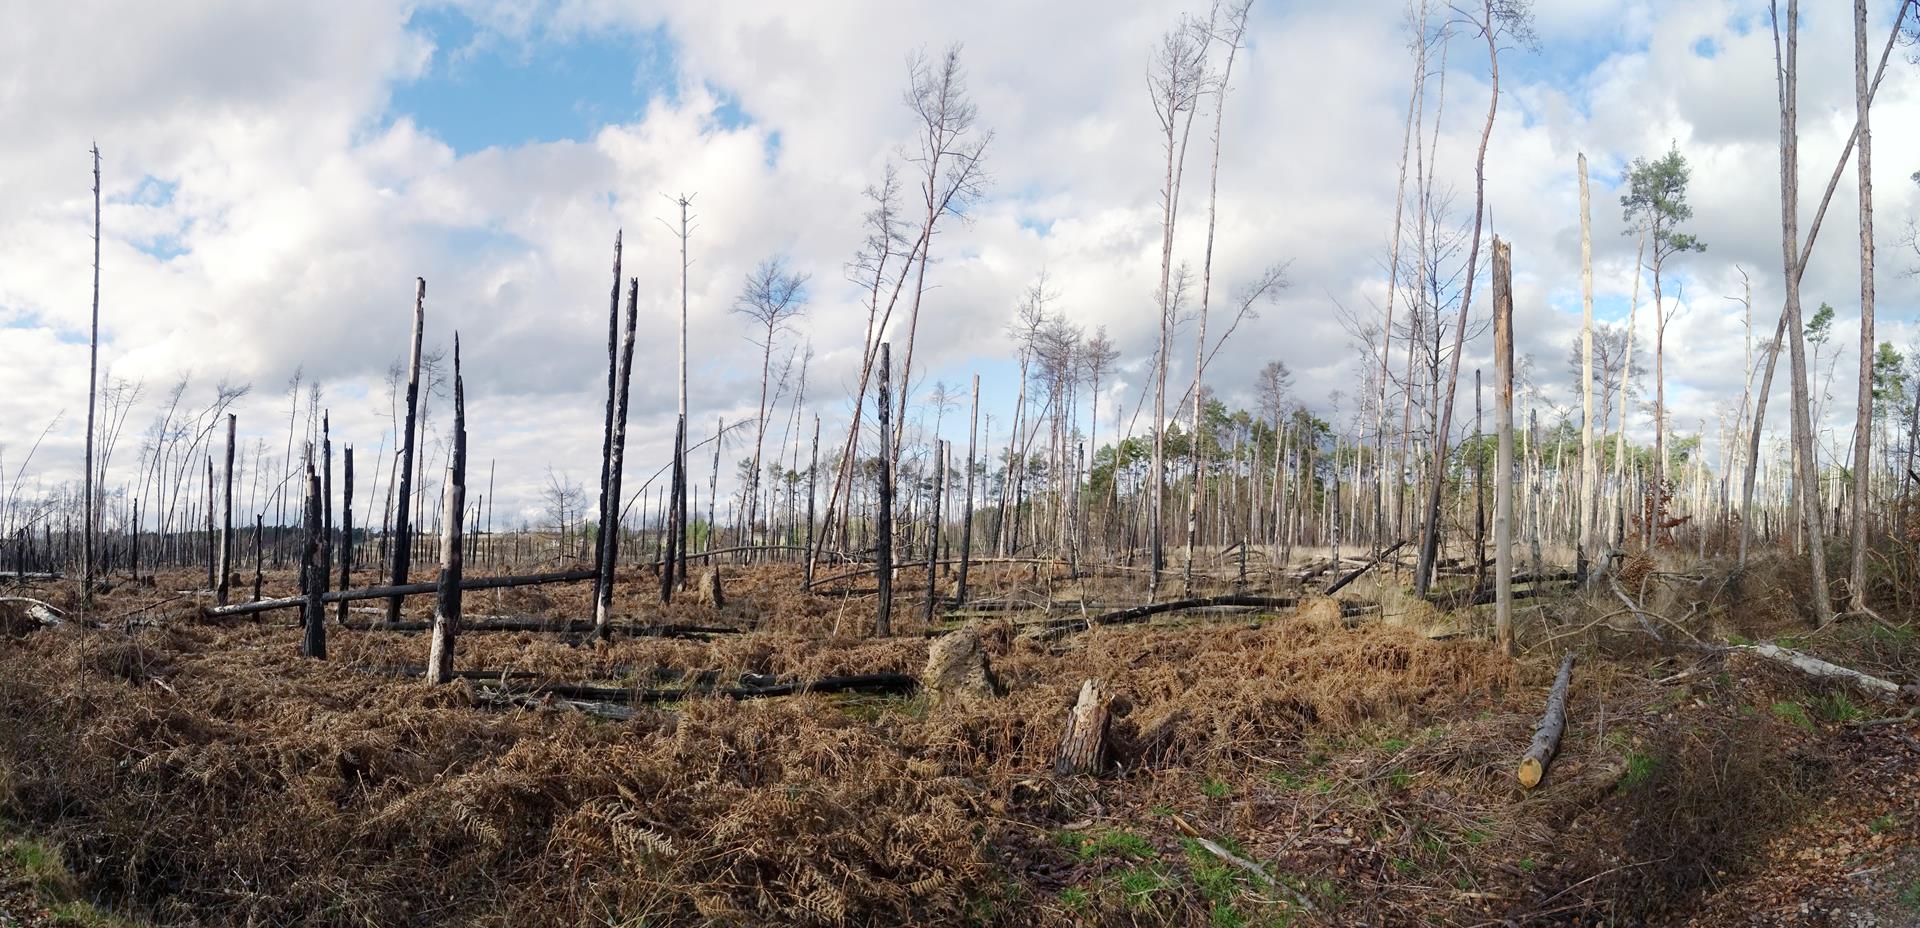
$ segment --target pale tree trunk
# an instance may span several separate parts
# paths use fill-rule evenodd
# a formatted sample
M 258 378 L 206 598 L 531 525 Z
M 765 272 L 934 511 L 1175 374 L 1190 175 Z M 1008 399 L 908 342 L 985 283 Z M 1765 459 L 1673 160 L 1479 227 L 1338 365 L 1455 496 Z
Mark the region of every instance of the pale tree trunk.
M 1800 299 L 1800 269 L 1798 233 L 1797 90 L 1797 0 L 1788 0 L 1786 51 L 1780 79 L 1781 127 L 1780 132 L 1783 268 L 1786 293 L 1786 313 L 1792 372 L 1793 436 L 1798 455 L 1796 479 L 1802 519 L 1806 530 L 1811 577 L 1810 595 L 1817 623 L 1824 625 L 1834 617 L 1827 582 L 1823 520 L 1810 415 L 1809 380 Z
M 85 434 L 85 455 L 83 481 L 82 531 L 83 535 L 81 592 L 83 605 L 91 607 L 95 568 L 94 533 L 95 510 L 94 463 L 99 331 L 101 203 L 101 179 L 99 151 L 96 144 L 92 149 L 94 181 L 94 237 L 93 288 L 89 349 L 89 380 Z
M 1615 533 L 1615 546 L 1624 545 L 1624 508 L 1627 502 L 1626 481 L 1626 444 L 1625 435 L 1630 409 L 1629 403 L 1632 368 L 1632 350 L 1642 264 L 1646 235 L 1642 229 L 1636 253 L 1635 274 L 1626 334 L 1619 399 L 1620 418 L 1615 440 L 1615 482 L 1609 531 Z
M 1594 428 L 1593 331 L 1593 284 L 1591 250 L 1590 202 L 1587 163 L 1584 153 L 1580 153 L 1578 158 L 1581 222 L 1581 264 L 1583 307 L 1583 322 L 1581 335 L 1583 419 L 1582 438 L 1582 469 L 1578 528 L 1577 559 L 1582 570 L 1595 550 L 1594 523 L 1597 508 L 1598 462 L 1595 457 Z
M 1403 146 L 1399 164 L 1394 225 L 1391 239 L 1386 301 L 1382 331 L 1375 447 L 1377 519 L 1373 546 L 1377 554 L 1382 544 L 1387 525 L 1385 512 L 1387 506 L 1386 417 L 1395 297 L 1398 291 L 1405 192 L 1409 151 L 1416 142 L 1414 134 L 1416 114 L 1421 104 L 1426 66 L 1427 1 L 1421 2 L 1413 76 L 1403 134 Z M 1403 477 L 1396 472 L 1394 482 L 1398 485 Z
M 1850 611 L 1868 614 L 1866 565 L 1870 453 L 1873 413 L 1872 380 L 1875 355 L 1875 293 L 1870 111 L 1865 0 L 1854 0 L 1857 173 L 1859 200 L 1860 278 L 1860 352 L 1853 465 L 1853 494 L 1851 536 Z
M 466 436 L 462 377 L 460 371 L 459 342 L 457 333 L 454 340 L 453 384 L 454 396 L 453 446 L 443 486 L 444 521 L 442 531 L 438 597 L 432 626 L 426 675 L 429 684 L 449 683 L 453 676 L 455 647 L 462 617 L 463 529 L 465 505 Z M 617 513 L 617 502 L 609 507 Z
M 1415 580 L 1416 593 L 1424 596 L 1429 588 L 1438 551 L 1441 499 L 1447 471 L 1446 462 L 1460 359 L 1463 349 L 1483 226 L 1486 179 L 1485 162 L 1499 99 L 1499 76 L 1496 32 L 1489 8 L 1489 20 L 1484 26 L 1490 69 L 1490 99 L 1476 157 L 1475 174 L 1475 202 L 1472 233 L 1445 389 L 1445 399 L 1440 406 L 1440 418 L 1435 434 L 1434 470 L 1430 477 L 1423 539 Z

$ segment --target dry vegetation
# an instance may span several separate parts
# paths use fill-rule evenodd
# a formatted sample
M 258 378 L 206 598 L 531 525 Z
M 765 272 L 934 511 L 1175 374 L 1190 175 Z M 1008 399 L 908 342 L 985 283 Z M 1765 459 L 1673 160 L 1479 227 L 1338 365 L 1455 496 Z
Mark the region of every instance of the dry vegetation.
M 120 589 L 95 608 L 137 623 L 99 631 L 67 626 L 0 638 L 0 795 L 7 816 L 49 840 L 91 897 L 154 923 L 379 925 L 976 924 L 1749 924 L 1778 910 L 1781 924 L 1826 924 L 1823 907 L 1909 919 L 1920 813 L 1920 747 L 1903 726 L 1854 726 L 1883 709 L 1739 658 L 1663 657 L 1601 601 L 1557 601 L 1536 634 L 1566 636 L 1516 664 L 1469 628 L 1444 641 L 1429 636 L 1446 616 L 1344 619 L 1324 600 L 1286 614 L 1175 616 L 1038 643 L 1003 616 L 977 619 L 1004 697 L 931 704 L 927 697 L 809 696 L 743 702 L 703 697 L 639 708 L 630 720 L 605 720 L 551 700 L 503 704 L 487 680 L 432 687 L 390 671 L 425 664 L 426 635 L 340 631 L 327 663 L 298 657 L 298 630 L 266 623 L 200 623 L 191 604 L 152 590 Z M 525 690 L 541 680 L 651 686 L 701 671 L 799 678 L 877 671 L 920 672 L 929 639 L 909 625 L 889 640 L 853 636 L 870 618 L 870 599 L 799 594 L 785 567 L 738 575 L 723 610 L 680 602 L 651 618 L 754 629 L 704 642 L 622 637 L 608 644 L 550 633 L 467 634 L 461 666 L 517 672 L 504 685 Z M 1649 605 L 1704 636 L 1773 635 L 1781 596 L 1755 572 L 1745 582 L 1650 580 Z M 1114 694 L 1117 769 L 1099 779 L 1054 777 L 1052 755 L 1080 681 L 1093 677 Z M 1533 728 L 1560 647 L 1588 653 L 1574 682 L 1567 741 L 1542 788 L 1522 792 L 1511 769 Z M 1802 645 L 1900 680 L 1915 679 L 1920 651 L 1908 634 L 1850 622 Z M 579 616 L 584 591 L 506 592 L 480 609 Z M 1000 592 L 1040 598 L 1024 568 L 990 578 Z M 1257 874 L 1206 851 L 1200 837 L 1254 864 Z

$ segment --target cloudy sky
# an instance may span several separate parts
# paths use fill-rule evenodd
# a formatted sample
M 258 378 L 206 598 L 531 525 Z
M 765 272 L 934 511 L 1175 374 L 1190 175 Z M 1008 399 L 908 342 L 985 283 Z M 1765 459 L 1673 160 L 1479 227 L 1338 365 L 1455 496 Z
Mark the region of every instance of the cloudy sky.
M 611 238 L 624 227 L 628 273 L 640 276 L 642 329 L 635 386 L 635 483 L 669 456 L 678 267 L 668 194 L 696 193 L 690 291 L 695 432 L 752 416 L 759 354 L 730 308 L 748 269 L 775 254 L 813 275 L 810 315 L 783 347 L 812 343 L 812 393 L 831 430 L 844 418 L 865 315 L 843 269 L 861 242 L 862 191 L 913 142 L 903 95 L 910 53 L 961 42 L 981 125 L 993 129 L 988 196 L 939 238 L 919 337 L 923 391 L 979 373 L 998 432 L 1015 389 L 1005 328 L 1021 291 L 1044 269 L 1073 323 L 1106 327 L 1123 354 L 1109 404 L 1135 401 L 1154 345 L 1161 165 L 1144 77 L 1154 41 L 1188 8 L 1177 2 L 675 2 L 564 0 L 118 3 L 8 1 L 0 45 L 0 465 L 12 475 L 37 434 L 60 417 L 27 473 L 44 487 L 78 474 L 84 413 L 91 249 L 90 143 L 103 152 L 102 362 L 111 376 L 145 385 L 127 433 L 142 430 L 172 382 L 189 375 L 188 403 L 204 403 L 219 380 L 253 385 L 239 412 L 243 438 L 284 435 L 289 377 L 321 382 L 337 440 L 374 456 L 388 431 L 385 372 L 405 351 L 415 276 L 428 280 L 428 349 L 462 335 L 475 466 L 496 462 L 499 507 L 532 514 L 548 468 L 589 484 L 597 469 Z M 1688 432 L 1741 390 L 1740 267 L 1753 278 L 1756 328 L 1772 328 L 1780 296 L 1777 134 L 1771 40 L 1763 2 L 1540 0 L 1538 51 L 1509 51 L 1486 179 L 1491 230 L 1514 244 L 1519 350 L 1534 357 L 1548 401 L 1569 401 L 1563 358 L 1580 319 L 1576 154 L 1591 160 L 1597 314 L 1625 319 L 1634 261 L 1617 203 L 1627 163 L 1676 143 L 1694 165 L 1694 230 L 1710 247 L 1669 270 L 1682 307 L 1668 334 L 1671 419 Z M 1379 311 L 1410 65 L 1401 2 L 1258 2 L 1227 105 L 1215 268 L 1219 293 L 1284 260 L 1293 286 L 1229 341 L 1208 377 L 1230 401 L 1249 403 L 1254 371 L 1275 358 L 1294 368 L 1300 399 L 1325 413 L 1335 390 L 1353 395 L 1361 364 L 1336 310 Z M 1907 348 L 1920 295 L 1901 236 L 1920 206 L 1920 71 L 1897 51 L 1874 115 L 1881 337 Z M 1803 186 L 1810 210 L 1853 123 L 1851 19 L 1839 2 L 1809 4 L 1802 37 Z M 1852 174 L 1842 181 L 1805 281 L 1806 301 L 1837 308 L 1836 345 L 1857 339 L 1858 245 Z M 1437 174 L 1467 197 L 1488 84 L 1483 46 L 1460 40 L 1450 53 Z M 1892 17 L 1892 0 L 1869 2 L 1875 52 Z M 111 482 L 133 480 L 135 438 L 125 439 Z M 1198 263 L 1201 224 L 1188 221 L 1179 254 Z M 1840 353 L 1842 394 L 1852 350 Z

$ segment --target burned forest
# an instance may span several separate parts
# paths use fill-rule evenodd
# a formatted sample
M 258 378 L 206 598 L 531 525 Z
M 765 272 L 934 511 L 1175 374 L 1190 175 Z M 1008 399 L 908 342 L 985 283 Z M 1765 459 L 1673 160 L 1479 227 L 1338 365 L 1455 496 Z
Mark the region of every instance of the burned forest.
M 1397 1 L 1315 9 L 1233 0 L 1202 6 L 891 8 L 357 4 L 262 14 L 211 0 L 112 20 L 101 11 L 20 10 L 26 57 L 88 47 L 102 66 L 68 84 L 0 64 L 0 108 L 24 138 L 0 144 L 0 204 L 0 394 L 0 926 L 1602 926 L 1920 926 L 1920 0 L 1753 0 L 1596 10 L 1550 0 Z

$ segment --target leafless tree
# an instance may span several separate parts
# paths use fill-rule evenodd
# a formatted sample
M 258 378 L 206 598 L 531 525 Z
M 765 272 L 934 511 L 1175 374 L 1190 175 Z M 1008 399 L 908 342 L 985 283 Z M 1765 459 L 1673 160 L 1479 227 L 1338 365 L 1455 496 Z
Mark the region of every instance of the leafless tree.
M 763 359 L 753 461 L 746 493 L 746 527 L 751 533 L 756 522 L 763 449 L 767 429 L 768 399 L 771 354 L 777 334 L 805 311 L 807 274 L 790 271 L 778 257 L 764 260 L 747 277 L 732 311 L 753 321 L 758 327 L 760 337 L 755 343 L 762 351 Z

